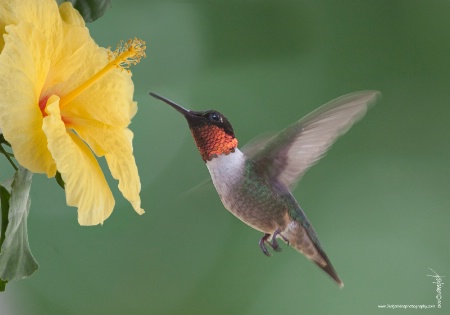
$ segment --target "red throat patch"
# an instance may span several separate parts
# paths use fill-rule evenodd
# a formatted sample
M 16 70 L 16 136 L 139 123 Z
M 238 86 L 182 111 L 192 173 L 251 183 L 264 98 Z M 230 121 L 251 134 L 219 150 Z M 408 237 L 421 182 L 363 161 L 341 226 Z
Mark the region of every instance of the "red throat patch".
M 238 142 L 236 138 L 228 134 L 222 129 L 214 125 L 206 125 L 196 128 L 192 128 L 191 131 L 200 153 L 204 162 L 209 161 L 213 158 L 223 154 L 227 155 L 235 150 L 237 146 Z

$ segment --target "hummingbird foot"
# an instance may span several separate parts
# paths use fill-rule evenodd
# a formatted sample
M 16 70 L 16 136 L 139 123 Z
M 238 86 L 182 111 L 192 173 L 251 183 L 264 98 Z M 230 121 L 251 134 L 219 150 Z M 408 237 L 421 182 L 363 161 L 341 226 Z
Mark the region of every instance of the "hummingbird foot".
M 268 241 L 268 238 L 272 235 L 267 233 L 259 240 L 259 245 L 261 249 L 266 256 L 270 257 L 271 255 L 267 249 L 266 245 L 265 247 L 265 242 L 268 242 L 270 244 Z
M 280 236 L 287 245 L 289 245 L 289 241 L 285 236 L 281 234 L 281 230 L 278 228 L 277 228 L 273 235 L 272 240 L 272 245 L 276 244 L 277 246 L 278 244 L 275 237 Z
M 273 234 L 272 236 L 272 240 L 271 244 L 269 243 L 274 250 L 278 252 L 281 252 L 282 249 L 280 248 L 278 243 L 277 240 L 277 236 L 279 236 L 284 240 L 282 241 L 286 242 L 288 246 L 289 245 L 289 241 L 286 237 L 281 234 L 281 231 L 278 227 Z
M 265 255 L 270 257 L 271 255 L 267 249 L 266 245 L 264 244 L 266 243 L 271 246 L 273 250 L 277 252 L 281 252 L 282 249 L 280 247 L 277 240 L 277 236 L 281 236 L 281 237 L 289 246 L 289 241 L 282 235 L 280 229 L 276 229 L 274 233 L 272 234 L 273 235 L 267 233 L 259 240 L 259 245 L 261 249 Z M 267 240 L 271 237 L 272 236 L 272 237 L 271 241 Z

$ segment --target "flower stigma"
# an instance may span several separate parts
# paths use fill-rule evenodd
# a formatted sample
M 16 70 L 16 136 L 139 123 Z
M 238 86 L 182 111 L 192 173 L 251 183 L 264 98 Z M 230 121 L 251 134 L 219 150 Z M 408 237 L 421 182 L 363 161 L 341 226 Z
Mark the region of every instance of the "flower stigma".
M 131 65 L 135 65 L 140 62 L 141 58 L 146 58 L 145 50 L 146 48 L 145 41 L 137 38 L 126 41 L 128 42 L 120 41 L 116 48 L 113 52 L 108 49 L 108 58 L 110 61 L 106 66 L 82 84 L 64 96 L 61 97 L 59 102 L 60 108 L 74 99 L 98 80 L 109 71 L 116 68 L 126 69 L 128 72 Z

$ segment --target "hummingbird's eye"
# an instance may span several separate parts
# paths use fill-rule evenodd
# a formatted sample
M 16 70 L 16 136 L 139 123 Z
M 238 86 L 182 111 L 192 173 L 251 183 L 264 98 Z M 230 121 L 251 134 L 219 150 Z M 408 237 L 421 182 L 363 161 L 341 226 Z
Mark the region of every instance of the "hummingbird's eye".
M 210 120 L 217 122 L 221 122 L 222 121 L 221 116 L 217 113 L 211 113 L 209 116 Z

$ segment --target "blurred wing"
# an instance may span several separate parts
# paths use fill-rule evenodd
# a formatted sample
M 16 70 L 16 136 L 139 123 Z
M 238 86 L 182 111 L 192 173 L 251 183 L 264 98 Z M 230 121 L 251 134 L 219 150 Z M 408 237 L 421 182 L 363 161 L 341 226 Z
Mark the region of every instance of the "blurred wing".
M 242 147 L 240 148 L 241 150 L 246 156 L 251 157 L 255 156 L 267 143 L 267 142 L 277 134 L 276 132 L 269 132 L 262 134 L 252 139 L 248 142 Z
M 377 91 L 361 91 L 342 96 L 322 106 L 308 115 L 271 138 L 257 150 L 253 147 L 251 157 L 259 171 L 267 172 L 270 178 L 274 179 L 292 189 L 308 169 L 320 159 L 339 136 L 343 134 L 358 120 L 363 117 L 369 107 L 381 94 Z
M 191 195 L 195 193 L 204 192 L 204 190 L 208 189 L 212 189 L 213 185 L 212 186 L 212 181 L 211 177 L 205 179 L 198 184 L 191 188 L 183 192 L 178 195 L 178 198 L 184 198 Z

